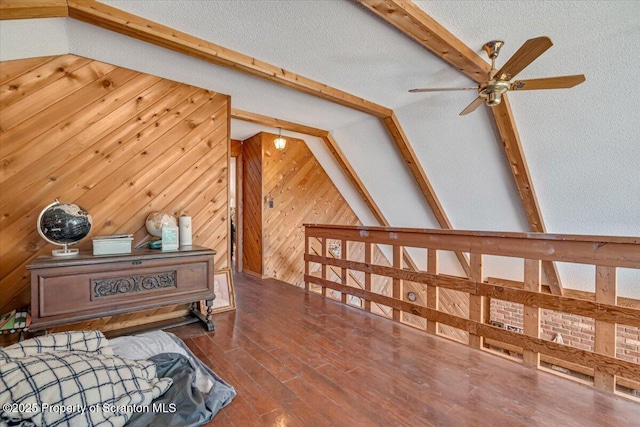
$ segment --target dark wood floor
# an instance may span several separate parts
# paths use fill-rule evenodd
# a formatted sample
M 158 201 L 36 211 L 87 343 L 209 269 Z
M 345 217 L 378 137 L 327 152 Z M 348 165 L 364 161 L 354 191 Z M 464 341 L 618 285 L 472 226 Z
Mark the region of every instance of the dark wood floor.
M 544 372 L 525 368 L 515 363 L 342 305 L 275 280 L 259 280 L 237 273 L 234 277 L 238 310 L 214 315 L 216 332 L 207 333 L 197 324 L 174 329 L 193 351 L 215 371 L 236 388 L 238 394 L 232 403 L 218 414 L 208 426 L 431 426 L 640 426 L 640 404 L 600 392 Z

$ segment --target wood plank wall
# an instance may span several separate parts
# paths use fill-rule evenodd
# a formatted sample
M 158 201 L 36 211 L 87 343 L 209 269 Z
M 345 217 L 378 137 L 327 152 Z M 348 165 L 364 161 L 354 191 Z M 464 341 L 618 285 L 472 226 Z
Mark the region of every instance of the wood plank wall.
M 78 245 L 81 250 L 91 250 L 91 236 L 116 233 L 133 233 L 137 243 L 147 236 L 144 224 L 148 212 L 160 210 L 193 216 L 194 244 L 210 247 L 217 251 L 216 269 L 228 266 L 228 176 L 230 105 L 228 96 L 73 55 L 1 62 L 0 70 L 0 314 L 30 302 L 29 279 L 25 266 L 38 255 L 50 252 L 54 247 L 40 238 L 36 230 L 36 222 L 39 212 L 56 198 L 63 202 L 76 203 L 88 210 L 93 218 L 92 232 Z M 130 324 L 143 317 L 153 320 L 154 312 L 167 318 L 167 313 L 182 309 L 169 307 L 137 315 L 126 315 L 100 322 L 86 322 L 96 325 L 126 320 Z
M 287 147 L 282 153 L 276 150 L 272 144 L 277 135 L 263 132 L 243 141 L 242 150 L 244 174 L 243 179 L 243 271 L 252 273 L 262 277 L 272 277 L 297 286 L 304 286 L 304 223 L 324 223 L 350 225 L 360 225 L 359 221 L 303 140 L 287 137 Z M 371 284 L 373 290 L 382 294 L 390 294 L 391 281 L 384 277 L 376 275 Z M 357 259 L 364 259 L 365 246 L 351 241 L 348 252 Z M 391 265 L 378 246 L 372 247 L 372 257 L 378 265 Z M 391 309 L 377 304 L 371 308 L 375 313 L 387 317 L 391 316 Z M 364 278 L 356 274 L 347 281 L 351 286 L 363 286 Z M 269 200 L 273 200 L 273 208 L 269 207 Z M 340 298 L 340 294 L 330 296 Z
M 263 220 L 263 274 L 299 286 L 304 286 L 304 223 L 317 223 L 355 225 L 359 223 L 358 219 L 303 140 L 287 137 L 287 145 L 284 151 L 274 149 L 273 140 L 278 136 L 262 132 L 263 162 L 263 196 L 262 200 Z M 274 208 L 268 207 L 272 199 Z
M 242 142 L 242 166 L 243 170 L 242 191 L 242 254 L 242 270 L 259 276 L 263 276 L 262 249 L 262 194 L 263 190 L 262 181 L 263 166 L 262 161 L 262 134 L 258 134 Z

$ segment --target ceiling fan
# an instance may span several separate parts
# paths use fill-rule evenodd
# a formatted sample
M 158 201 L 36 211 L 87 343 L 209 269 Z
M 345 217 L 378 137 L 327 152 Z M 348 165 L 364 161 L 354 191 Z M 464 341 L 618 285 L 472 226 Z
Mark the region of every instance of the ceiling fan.
M 498 105 L 502 102 L 502 95 L 508 91 L 551 89 L 571 88 L 585 81 L 585 75 L 575 75 L 523 80 L 511 81 L 514 77 L 554 44 L 545 36 L 540 36 L 526 41 L 520 48 L 498 71 L 495 67 L 495 61 L 504 42 L 499 40 L 495 40 L 484 44 L 483 48 L 491 60 L 491 68 L 487 81 L 475 87 L 455 88 L 430 88 L 410 89 L 411 93 L 422 92 L 455 91 L 460 90 L 477 90 L 479 96 L 459 114 L 465 115 L 475 110 L 483 103 L 491 107 Z

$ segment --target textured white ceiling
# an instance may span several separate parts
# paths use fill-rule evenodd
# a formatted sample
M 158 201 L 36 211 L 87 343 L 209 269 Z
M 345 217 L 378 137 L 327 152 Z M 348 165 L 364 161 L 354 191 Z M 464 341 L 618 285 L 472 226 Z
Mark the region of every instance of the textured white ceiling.
M 408 93 L 408 89 L 421 86 L 430 78 L 438 81 L 440 77 L 449 76 L 452 83 L 466 84 L 470 81 L 465 76 L 452 74 L 449 66 L 431 55 L 425 55 L 424 50 L 413 41 L 373 15 L 357 2 L 347 0 L 343 1 L 165 1 L 117 0 L 103 2 L 270 63 L 392 108 L 414 101 L 416 96 Z
M 13 21 L 0 21 L 0 61 L 5 61 L 25 58 L 65 54 L 69 53 L 69 46 L 65 23 L 67 19 L 61 18 L 51 18 L 47 19 L 29 20 L 27 24 L 23 21 L 19 20 Z M 32 36 L 35 34 L 45 34 L 48 36 L 37 39 Z
M 637 105 L 640 94 L 640 87 L 637 83 L 640 70 L 640 1 L 508 1 L 494 2 L 422 1 L 417 4 L 469 45 L 475 47 L 492 38 L 502 38 L 506 41 L 499 64 L 512 55 L 526 39 L 539 35 L 548 35 L 555 45 L 521 73 L 520 79 L 582 73 L 586 74 L 586 82 L 570 90 L 520 92 L 510 95 L 518 128 L 548 230 L 552 232 L 640 235 L 640 147 L 638 133 L 640 121 Z M 503 16 L 495 27 L 478 16 Z
M 527 223 L 497 133 L 485 106 L 465 118 L 457 115 L 474 97 L 466 92 L 408 94 L 408 88 L 431 86 L 467 86 L 471 81 L 353 1 L 119 1 L 104 2 L 230 48 L 394 109 L 455 228 L 528 231 Z M 498 65 L 502 64 L 529 38 L 548 35 L 555 45 L 518 76 L 524 78 L 585 73 L 587 82 L 570 90 L 519 92 L 509 96 L 547 229 L 559 233 L 640 235 L 640 116 L 637 105 L 640 94 L 640 1 L 441 1 L 415 2 L 435 19 L 483 57 L 482 43 L 496 38 L 506 40 Z M 234 107 L 333 131 L 335 138 L 392 226 L 436 227 L 435 221 L 386 132 L 377 119 L 331 103 L 70 19 L 43 25 L 44 20 L 0 22 L 0 57 L 4 59 L 69 52 L 169 78 L 231 95 Z M 373 221 L 337 167 L 315 141 L 308 144 L 365 224 Z M 266 128 L 233 120 L 232 137 L 242 139 Z M 586 276 L 561 268 L 564 284 L 584 289 Z M 39 30 L 49 24 L 53 37 Z M 66 32 L 68 41 L 59 35 Z

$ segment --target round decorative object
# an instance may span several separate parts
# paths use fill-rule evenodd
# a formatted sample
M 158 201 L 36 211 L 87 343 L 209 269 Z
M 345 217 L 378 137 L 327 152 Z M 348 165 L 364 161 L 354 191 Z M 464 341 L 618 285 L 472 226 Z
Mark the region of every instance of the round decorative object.
M 153 236 L 158 237 L 162 237 L 162 227 L 166 225 L 167 226 L 177 226 L 177 222 L 174 216 L 166 212 L 156 211 L 149 214 L 146 219 L 146 227 L 148 232 Z
M 69 203 L 60 203 L 56 198 L 55 202 L 47 206 L 40 212 L 37 222 L 37 228 L 38 232 L 43 239 L 49 243 L 63 247 L 64 248 L 52 251 L 53 256 L 66 256 L 73 255 L 78 253 L 78 249 L 69 249 L 68 246 L 77 243 L 89 234 L 92 224 L 92 219 L 86 210 L 77 205 Z
M 415 293 L 410 291 L 410 292 L 407 293 L 407 299 L 412 302 L 415 302 L 417 299 L 417 297 Z

